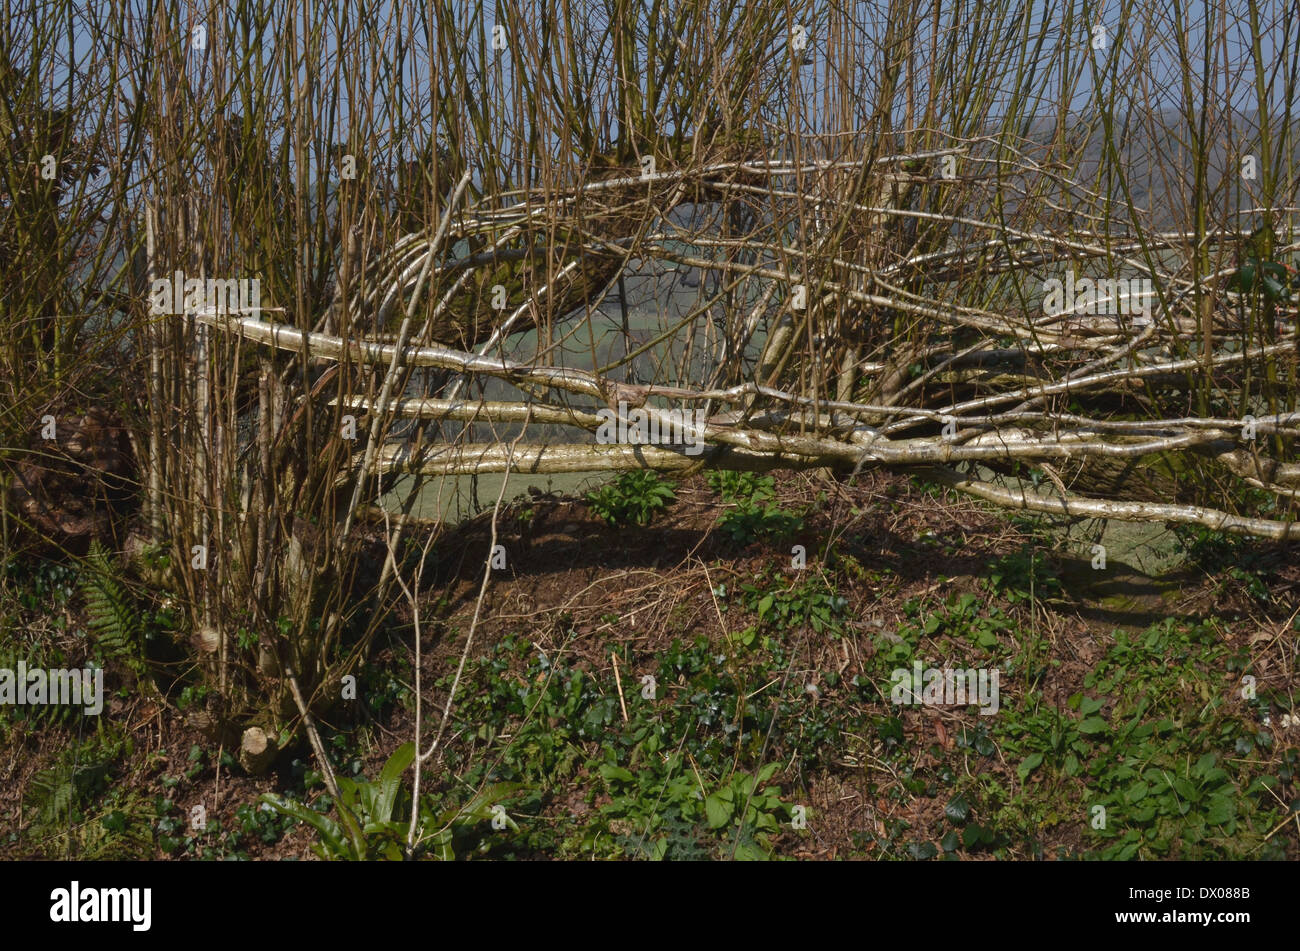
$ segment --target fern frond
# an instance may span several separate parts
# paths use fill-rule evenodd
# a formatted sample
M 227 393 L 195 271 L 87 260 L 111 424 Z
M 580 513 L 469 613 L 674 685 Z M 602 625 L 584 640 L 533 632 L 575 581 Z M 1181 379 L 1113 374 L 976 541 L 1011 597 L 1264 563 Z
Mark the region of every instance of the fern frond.
M 48 703 L 6 707 L 0 714 L 0 725 L 4 725 L 9 718 L 22 719 L 29 724 L 48 727 L 60 724 L 70 724 L 80 713 L 78 708 L 72 705 Z M 19 660 L 23 661 L 28 670 L 39 667 L 62 666 L 58 663 L 52 663 L 40 652 L 33 654 L 23 653 L 11 648 L 0 648 L 0 669 L 17 670 Z
M 81 586 L 86 603 L 88 630 L 106 659 L 114 659 L 123 662 L 138 674 L 143 672 L 143 625 L 134 604 L 107 552 L 96 539 L 92 544 L 85 561 L 88 570 L 83 574 Z

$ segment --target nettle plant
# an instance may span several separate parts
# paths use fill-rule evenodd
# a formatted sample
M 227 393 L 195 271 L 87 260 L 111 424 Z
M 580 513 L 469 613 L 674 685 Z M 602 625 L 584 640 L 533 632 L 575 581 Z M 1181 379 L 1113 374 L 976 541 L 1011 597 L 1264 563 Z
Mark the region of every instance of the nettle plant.
M 633 525 L 645 527 L 657 514 L 677 499 L 671 485 L 661 479 L 657 473 L 651 470 L 636 470 L 622 475 L 615 481 L 589 493 L 586 498 L 593 513 L 613 527 Z
M 803 519 L 772 501 L 775 495 L 774 477 L 751 472 L 718 471 L 707 474 L 709 485 L 729 507 L 719 516 L 718 526 L 735 544 L 746 545 L 758 539 L 786 540 L 793 537 L 803 526 Z

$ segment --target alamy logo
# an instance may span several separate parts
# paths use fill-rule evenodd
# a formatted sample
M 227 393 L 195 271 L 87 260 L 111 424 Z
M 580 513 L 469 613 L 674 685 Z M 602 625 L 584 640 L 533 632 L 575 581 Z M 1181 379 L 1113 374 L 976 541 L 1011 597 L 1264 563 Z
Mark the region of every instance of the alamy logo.
M 81 888 L 78 881 L 73 880 L 69 888 L 56 888 L 51 893 L 50 919 L 54 922 L 72 923 L 81 922 L 131 922 L 134 931 L 148 931 L 151 926 L 151 888 Z
M 177 270 L 171 280 L 159 279 L 152 283 L 150 298 L 150 308 L 152 314 L 194 314 L 202 312 L 214 314 L 242 313 L 257 316 L 260 312 L 260 279 L 209 279 L 205 281 L 195 278 L 186 278 L 184 272 Z
M 891 701 L 896 704 L 965 706 L 971 704 L 979 704 L 981 716 L 997 714 L 999 705 L 999 669 L 983 669 L 923 668 L 920 661 L 915 661 L 912 670 L 897 668 L 891 673 Z
M 596 432 L 597 443 L 602 444 L 685 445 L 685 455 L 698 456 L 704 450 L 704 410 L 678 410 L 651 412 L 640 408 L 629 410 L 626 401 L 619 401 L 617 414 L 611 408 L 602 408 L 596 414 L 602 421 Z
M 1073 269 L 1066 272 L 1066 280 L 1051 279 L 1044 282 L 1045 297 L 1042 305 L 1044 314 L 1052 316 L 1069 315 L 1127 315 L 1140 317 L 1139 324 L 1149 323 L 1151 301 L 1155 296 L 1152 282 L 1149 278 L 1105 279 L 1076 278 Z
M 0 704 L 35 705 L 84 705 L 86 714 L 99 716 L 103 706 L 103 668 L 59 669 L 29 668 L 20 659 L 16 669 L 0 668 Z

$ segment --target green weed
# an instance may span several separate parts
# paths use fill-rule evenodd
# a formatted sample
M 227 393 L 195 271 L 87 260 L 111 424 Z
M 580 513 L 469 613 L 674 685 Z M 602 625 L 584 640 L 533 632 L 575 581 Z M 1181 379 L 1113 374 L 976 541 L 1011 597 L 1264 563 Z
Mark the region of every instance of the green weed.
M 589 493 L 586 497 L 593 513 L 612 526 L 631 525 L 644 526 L 648 525 L 656 513 L 664 509 L 677 498 L 671 486 L 662 480 L 653 470 L 637 470 L 625 473 L 612 483 L 608 483 L 597 490 Z

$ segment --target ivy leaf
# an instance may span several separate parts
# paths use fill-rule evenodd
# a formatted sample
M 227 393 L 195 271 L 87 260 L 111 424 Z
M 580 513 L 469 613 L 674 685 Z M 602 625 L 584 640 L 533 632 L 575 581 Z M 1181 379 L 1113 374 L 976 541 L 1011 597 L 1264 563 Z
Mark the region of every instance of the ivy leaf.
M 916 860 L 927 860 L 933 858 L 939 851 L 932 842 L 924 842 L 922 843 L 911 843 L 908 847 L 909 854 Z
M 970 849 L 981 843 L 987 842 L 991 842 L 993 837 L 991 832 L 986 828 L 978 824 L 972 824 L 965 827 L 962 834 L 963 843 L 966 848 Z
M 1256 259 L 1250 257 L 1230 278 L 1227 285 L 1229 289 L 1245 293 L 1250 291 L 1254 287 L 1256 275 Z
M 1289 297 L 1289 290 L 1285 285 L 1274 278 L 1266 275 L 1262 280 L 1262 285 L 1265 296 L 1270 300 L 1275 301 L 1279 299 Z
M 970 809 L 970 803 L 961 795 L 957 795 L 945 806 L 944 811 L 946 817 L 951 821 L 959 824 L 965 822 L 969 815 Z

